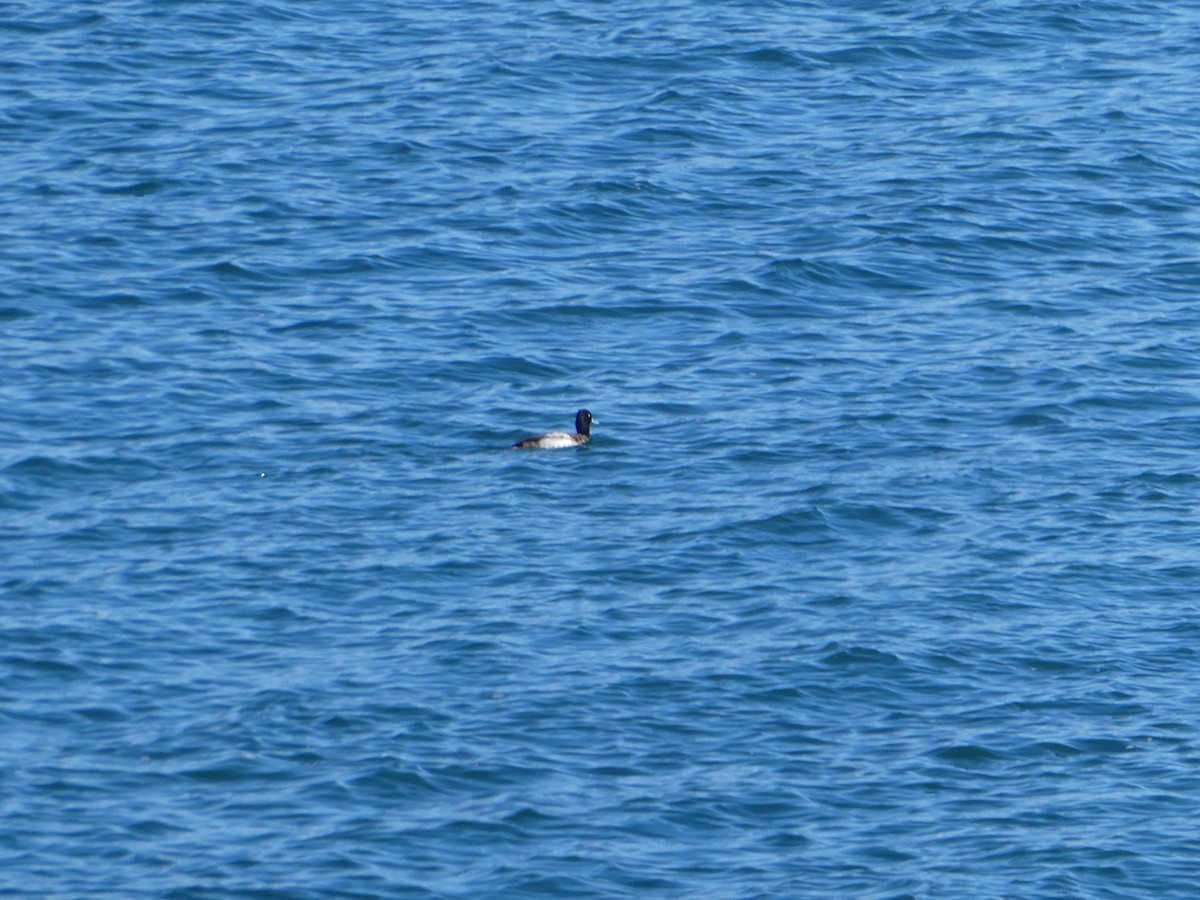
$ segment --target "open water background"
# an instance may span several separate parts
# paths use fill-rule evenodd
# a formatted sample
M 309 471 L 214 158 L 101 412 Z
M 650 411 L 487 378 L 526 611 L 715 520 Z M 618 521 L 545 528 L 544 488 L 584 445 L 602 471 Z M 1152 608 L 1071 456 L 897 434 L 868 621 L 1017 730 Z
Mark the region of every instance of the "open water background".
M 365 2 L 17 1 L 0 8 L 0 894 L 51 897 L 1195 897 L 1200 879 L 1200 562 L 1200 5 L 1194 2 L 761 2 Z M 507 444 L 535 431 L 568 428 L 581 405 L 600 421 L 585 450 L 509 454 Z

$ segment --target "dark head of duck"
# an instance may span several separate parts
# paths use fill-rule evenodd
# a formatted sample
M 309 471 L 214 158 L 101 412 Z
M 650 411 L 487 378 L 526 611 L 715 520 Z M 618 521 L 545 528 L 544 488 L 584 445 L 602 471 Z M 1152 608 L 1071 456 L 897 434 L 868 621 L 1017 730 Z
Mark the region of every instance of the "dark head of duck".
M 586 409 L 582 409 L 577 412 L 575 423 L 576 433 L 586 435 L 590 435 L 590 427 L 593 421 L 592 414 Z

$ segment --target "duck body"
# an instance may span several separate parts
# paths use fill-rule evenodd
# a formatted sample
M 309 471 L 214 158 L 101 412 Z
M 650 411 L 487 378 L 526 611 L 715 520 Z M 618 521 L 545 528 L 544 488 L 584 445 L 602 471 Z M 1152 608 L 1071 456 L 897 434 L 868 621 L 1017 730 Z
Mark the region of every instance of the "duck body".
M 572 434 L 564 432 L 550 432 L 540 435 L 526 438 L 512 445 L 509 449 L 556 449 L 580 446 L 590 441 L 590 427 L 594 420 L 591 413 L 587 409 L 582 409 L 577 412 L 575 423 L 576 432 Z

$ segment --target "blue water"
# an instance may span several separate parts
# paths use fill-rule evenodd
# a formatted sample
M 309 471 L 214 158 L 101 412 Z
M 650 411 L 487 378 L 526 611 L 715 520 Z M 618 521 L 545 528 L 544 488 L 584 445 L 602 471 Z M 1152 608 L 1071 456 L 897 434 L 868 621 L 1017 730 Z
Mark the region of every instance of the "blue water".
M 1194 897 L 1200 865 L 1200 678 L 1200 5 L 1193 2 L 583 2 L 242 2 L 19 0 L 0 9 L 0 894 L 44 897 L 309 898 L 398 897 Z M 509 453 L 511 441 L 570 424 L 585 405 L 599 420 L 586 449 Z

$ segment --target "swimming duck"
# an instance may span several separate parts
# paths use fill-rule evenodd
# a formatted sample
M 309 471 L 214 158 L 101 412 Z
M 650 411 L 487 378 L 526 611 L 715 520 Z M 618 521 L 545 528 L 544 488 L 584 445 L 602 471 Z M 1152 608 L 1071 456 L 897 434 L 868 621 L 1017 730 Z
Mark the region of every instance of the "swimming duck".
M 585 409 L 581 409 L 576 413 L 575 424 L 576 433 L 570 434 L 563 432 L 551 432 L 537 436 L 526 438 L 512 445 L 509 449 L 526 449 L 530 448 L 545 449 L 567 448 L 582 445 L 588 443 L 590 439 L 590 427 L 594 421 L 591 413 Z

